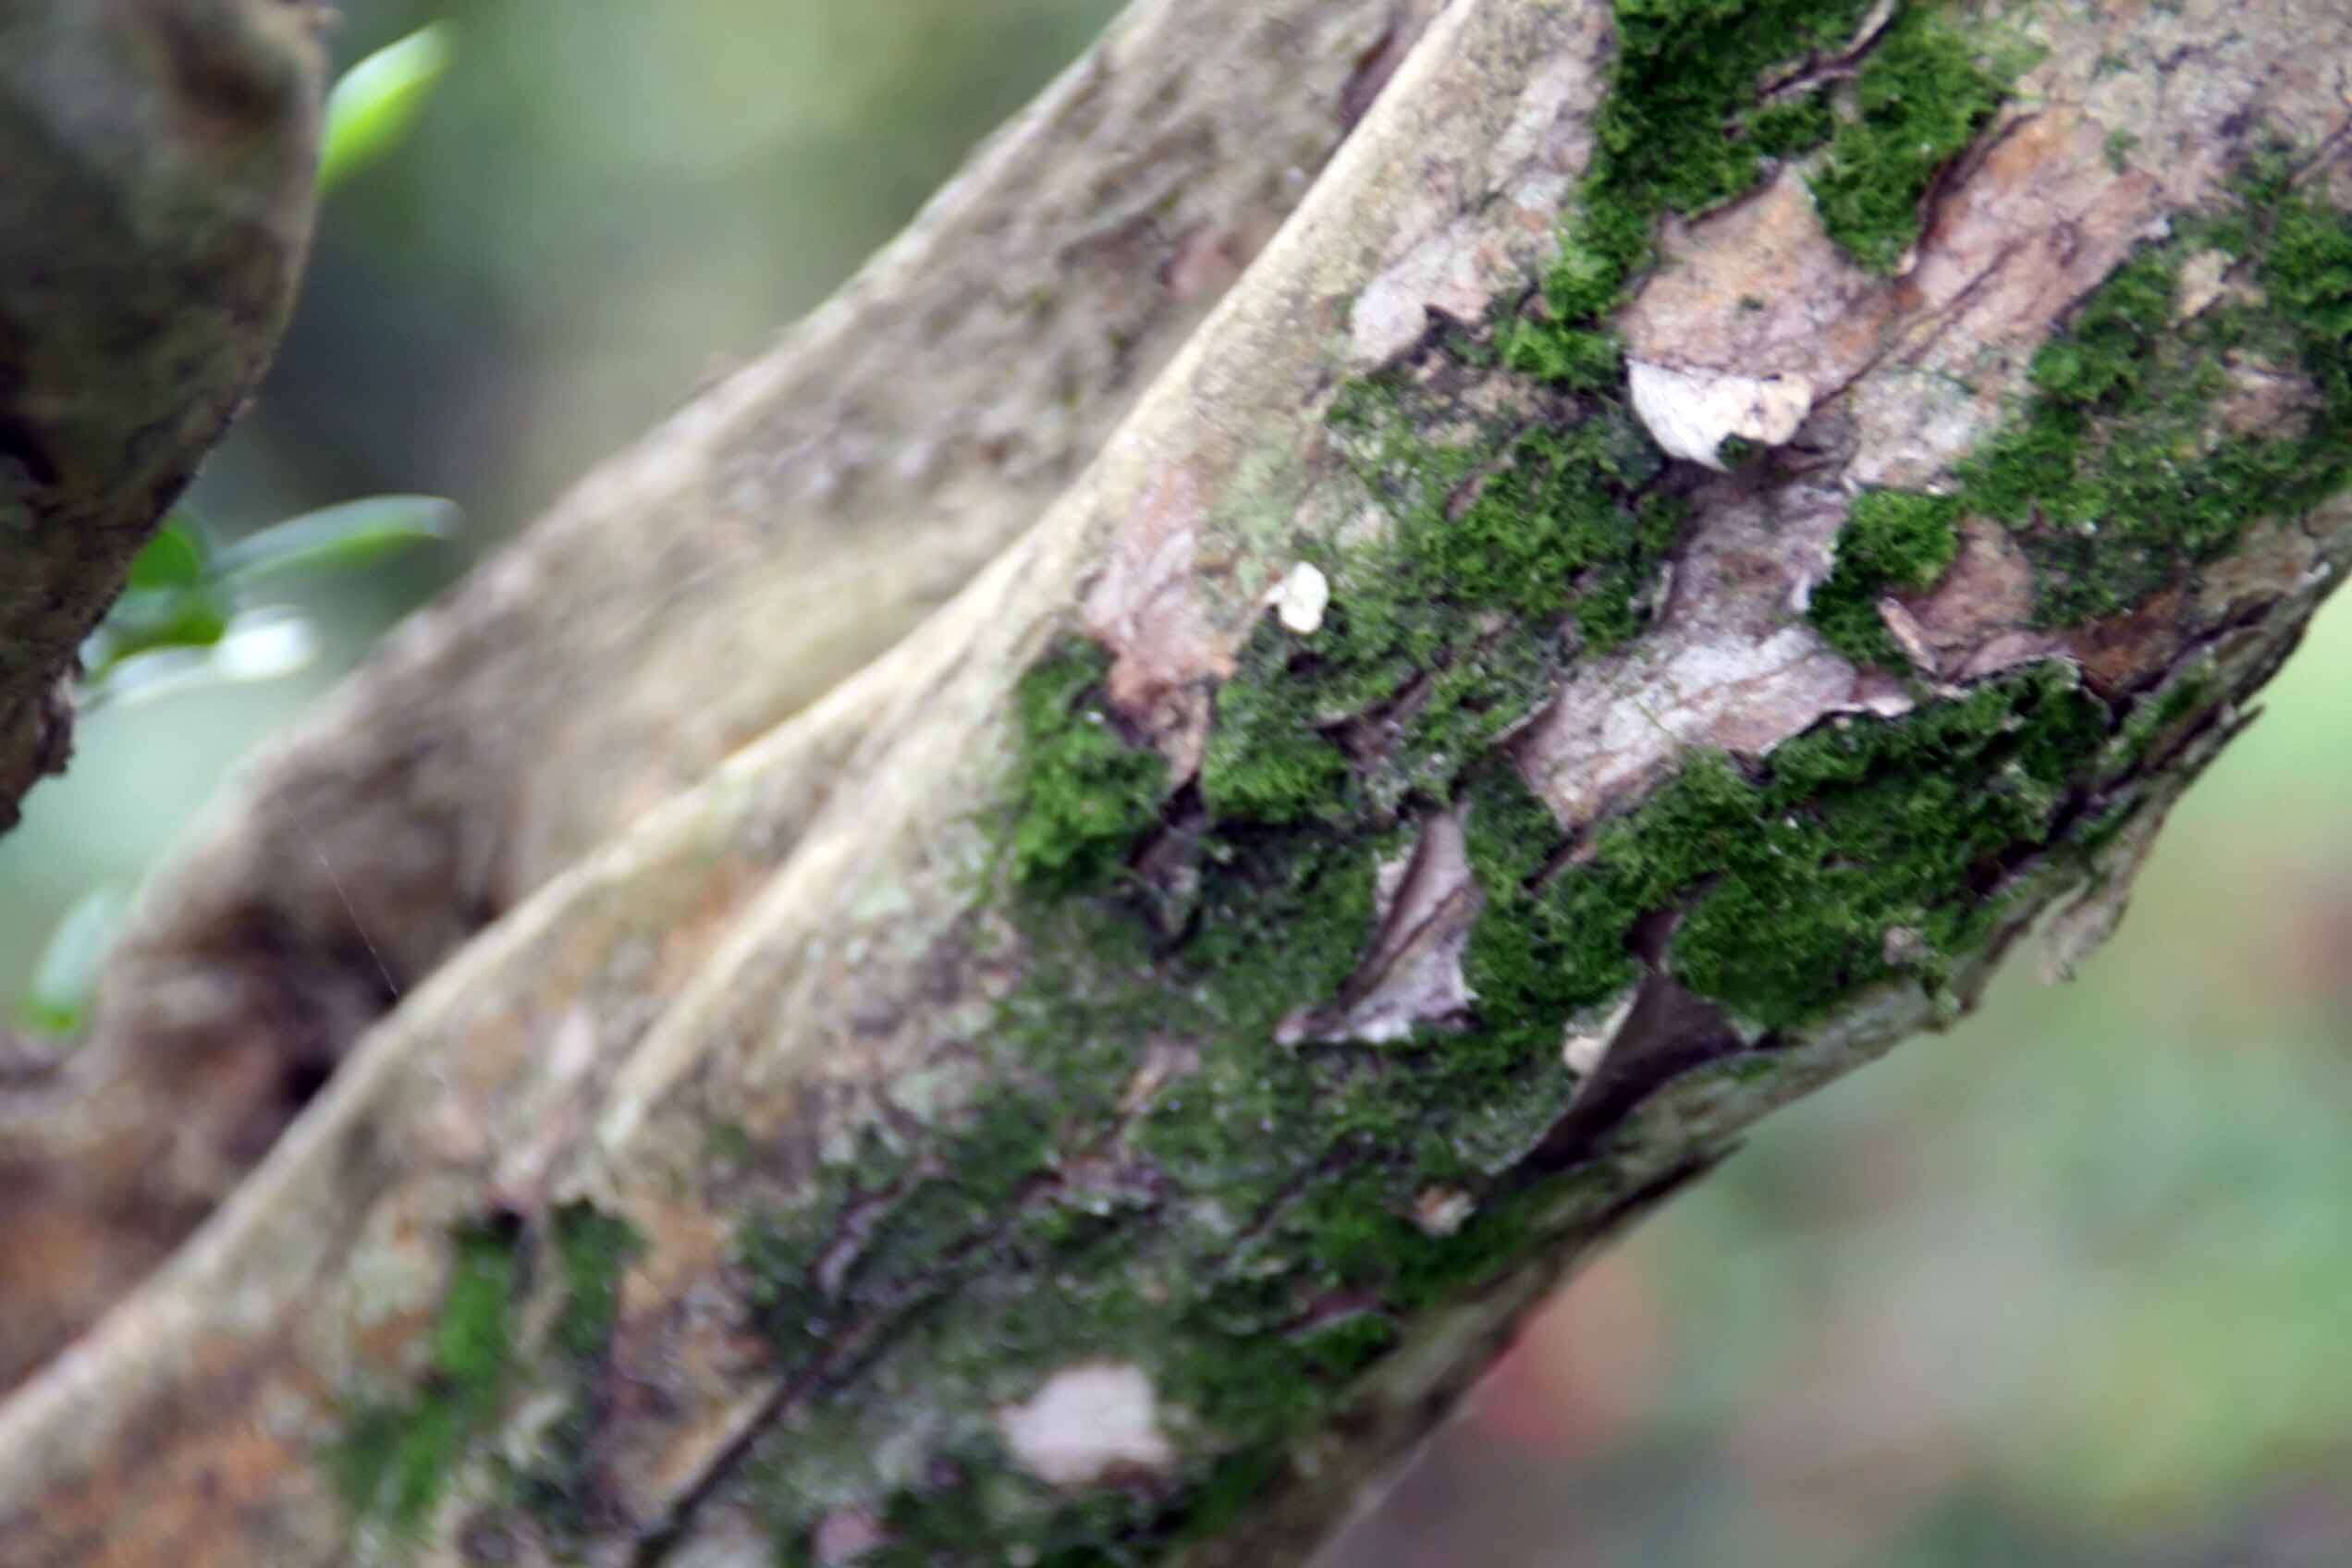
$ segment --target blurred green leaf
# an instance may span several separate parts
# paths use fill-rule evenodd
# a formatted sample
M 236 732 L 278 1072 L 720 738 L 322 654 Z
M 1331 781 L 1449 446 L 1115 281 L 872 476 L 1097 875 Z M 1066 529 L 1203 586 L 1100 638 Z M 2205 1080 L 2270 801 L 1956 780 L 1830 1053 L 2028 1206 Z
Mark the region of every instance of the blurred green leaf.
M 392 151 L 412 128 L 431 92 L 450 64 L 449 29 L 435 22 L 359 60 L 337 81 L 326 101 L 318 183 L 323 194 Z
M 199 690 L 278 680 L 307 668 L 315 660 L 320 639 L 307 617 L 285 606 L 266 606 L 238 613 L 216 642 L 206 647 L 174 646 L 151 649 L 116 660 L 85 695 L 85 708 L 140 704 Z
M 104 887 L 83 896 L 61 918 L 41 957 L 19 1011 L 21 1023 L 35 1033 L 55 1036 L 78 1035 L 87 1023 L 102 966 L 116 939 L 129 906 L 129 897 L 120 888 Z
M 239 587 L 290 570 L 351 568 L 420 543 L 447 538 L 459 514 L 454 504 L 442 498 L 418 496 L 382 496 L 349 502 L 305 514 L 261 530 L 221 549 L 211 566 L 214 579 Z
M 123 660 L 158 648 L 208 647 L 219 640 L 229 621 L 230 606 L 210 585 L 192 587 L 132 588 L 117 599 L 82 653 L 89 679 L 95 682 Z
M 163 526 L 134 558 L 129 572 L 128 587 L 134 590 L 190 588 L 202 582 L 208 550 L 204 536 L 192 520 L 177 510 L 167 517 Z

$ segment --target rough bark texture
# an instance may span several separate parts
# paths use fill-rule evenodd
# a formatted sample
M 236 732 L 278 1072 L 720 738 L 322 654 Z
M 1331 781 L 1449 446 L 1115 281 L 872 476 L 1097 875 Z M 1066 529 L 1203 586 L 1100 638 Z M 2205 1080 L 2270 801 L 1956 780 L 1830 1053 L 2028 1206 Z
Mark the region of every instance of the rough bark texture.
M 157 885 L 114 964 L 96 1032 L 63 1072 L 0 1098 L 0 1231 L 19 1240 L 0 1256 L 0 1389 L 14 1381 L 159 1261 L 235 1184 L 370 1023 L 460 944 L 563 866 L 883 650 L 1040 514 L 1296 202 L 1423 24 L 1429 0 L 1226 0 L 1144 6 L 986 146 L 897 241 L 780 344 L 584 482 L 513 549 L 394 639 L 327 711 L 253 768 L 201 844 Z
M 0 17 L 0 833 L 15 825 L 23 795 L 70 754 L 77 651 L 121 590 L 130 561 L 259 378 L 286 320 L 312 225 L 318 110 L 324 85 L 323 9 L 306 0 L 15 0 Z
M 540 779 L 521 757 L 425 791 L 433 753 L 370 750 L 368 714 L 423 714 L 422 672 L 510 615 L 570 656 L 693 668 L 728 700 L 799 638 L 748 588 L 708 602 L 722 627 L 542 622 L 533 584 L 608 552 L 533 545 L 410 638 L 251 787 L 281 815 L 380 783 L 438 879 L 374 889 L 405 995 L 204 1231 L 0 1413 L 0 1562 L 1292 1562 L 1451 1402 L 1561 1270 L 1723 1154 L 1756 1117 L 1959 1011 L 2037 924 L 2063 966 L 2106 934 L 2164 812 L 2227 739 L 2352 554 L 2347 55 L 2352 20 L 2324 2 L 1643 8 L 1453 0 L 1288 221 L 1051 507 L 912 637 L 782 724 L 704 732 L 695 712 L 565 687 L 505 714 L 489 681 L 435 722 L 459 759 L 496 753 L 509 724 L 560 760 Z M 730 509 L 709 453 L 796 450 L 780 411 L 727 441 L 758 372 L 574 498 L 552 527 L 620 529 L 636 494 L 634 546 L 800 561 Z M 300 864 L 322 849 L 232 824 L 181 880 L 209 916 L 291 906 L 298 963 L 338 926 Z M 227 1017 L 192 940 L 160 913 L 121 977 Z M 114 995 L 115 1063 L 165 1004 Z M 611 776 L 609 815 L 560 803 L 586 769 Z M 1133 47 L 1174 13 L 1145 11 L 1109 48 Z

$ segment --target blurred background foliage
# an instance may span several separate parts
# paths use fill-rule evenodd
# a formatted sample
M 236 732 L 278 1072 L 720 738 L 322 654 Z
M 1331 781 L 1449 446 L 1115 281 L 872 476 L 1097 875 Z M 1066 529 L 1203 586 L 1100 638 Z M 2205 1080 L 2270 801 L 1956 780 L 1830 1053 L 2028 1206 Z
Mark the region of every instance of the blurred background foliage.
M 2255 726 L 2176 814 L 2120 937 L 2072 987 L 2040 986 L 2021 958 L 1984 1013 L 1782 1115 L 1720 1174 L 1593 1268 L 1540 1317 L 1503 1368 L 1331 1560 L 1346 1568 L 2042 1564 L 2332 1566 L 2352 1562 L 2352 602 L 2324 616 Z M 983 134 L 1071 58 L 1116 7 L 1106 0 L 499 0 L 446 6 L 343 0 L 345 62 L 435 18 L 449 21 L 456 59 L 406 144 L 329 197 L 303 305 L 257 409 L 209 466 L 192 499 L 220 539 L 352 496 L 416 491 L 456 498 L 467 521 L 456 540 L 279 590 L 322 630 L 317 657 L 295 679 L 107 705 L 86 723 L 73 773 L 31 795 L 22 828 L 0 843 L 0 998 L 21 993 L 50 930 L 92 888 L 135 884 L 244 754 L 320 693 L 391 622 L 463 570 L 595 459 L 634 436 L 812 304 L 902 223 Z

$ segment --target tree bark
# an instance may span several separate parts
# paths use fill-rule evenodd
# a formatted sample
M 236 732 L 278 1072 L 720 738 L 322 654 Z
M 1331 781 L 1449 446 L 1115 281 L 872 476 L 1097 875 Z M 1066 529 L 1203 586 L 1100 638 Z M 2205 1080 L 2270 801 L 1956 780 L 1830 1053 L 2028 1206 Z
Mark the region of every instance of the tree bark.
M 588 478 L 506 554 L 398 634 L 325 709 L 254 766 L 183 862 L 159 876 L 113 962 L 92 1035 L 55 1072 L 0 1100 L 0 1232 L 31 1240 L 0 1254 L 0 1389 L 14 1382 L 162 1259 L 234 1186 L 371 1023 L 459 946 L 573 861 L 884 650 L 1045 509 L 1293 205 L 1425 21 L 1431 0 L 1225 0 L 1143 6 L 986 146 L 896 241 L 771 350 Z
M 2167 808 L 2231 735 L 2352 553 L 2344 338 L 2352 332 L 2346 18 L 2316 0 L 2055 15 L 2026 4 L 1681 17 L 1473 0 L 1419 12 L 1300 3 L 1144 7 L 1011 131 L 834 308 L 584 488 L 251 778 L 226 824 L 170 882 L 111 983 L 92 1063 L 42 1105 L 105 1158 L 0 1222 L 76 1237 L 129 1210 L 190 1223 L 287 1112 L 287 1063 L 337 1067 L 327 1087 L 189 1245 L 0 1410 L 0 1562 L 1292 1562 L 1479 1370 L 1560 1272 L 1718 1159 L 1755 1118 L 1961 1011 L 2033 927 L 2064 966 L 2106 934 Z M 1118 262 L 1069 321 L 1076 373 L 1022 312 L 1084 250 L 1053 223 L 1145 128 L 1182 122 L 1209 147 L 1133 244 L 1165 266 L 1136 332 L 1090 333 L 1136 276 Z M 1281 229 L 1204 321 L 1180 282 L 1272 227 L 1289 142 L 1322 150 L 1413 32 L 1420 39 Z M 239 1110 L 165 1135 L 94 1094 L 108 1075 Z M 1283 120 L 1243 15 L 1296 44 L 1322 119 Z M 900 613 L 978 570 L 908 639 L 816 697 Z M 663 587 L 621 617 L 598 590 L 651 561 Z M 927 325 L 922 298 L 979 312 Z
M 0 23 L 0 833 L 16 825 L 23 795 L 70 755 L 77 651 L 120 592 L 132 559 L 260 377 L 285 324 L 311 229 L 324 66 L 322 9 L 306 0 L 160 0 L 107 9 L 68 0 L 17 0 Z

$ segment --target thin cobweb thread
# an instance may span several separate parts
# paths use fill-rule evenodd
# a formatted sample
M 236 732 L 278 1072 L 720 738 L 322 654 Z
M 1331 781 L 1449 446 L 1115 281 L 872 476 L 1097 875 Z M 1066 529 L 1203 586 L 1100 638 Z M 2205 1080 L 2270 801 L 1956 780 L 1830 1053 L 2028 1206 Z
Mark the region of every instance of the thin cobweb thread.
M 389 996 L 397 1000 L 402 994 L 401 988 L 392 974 L 322 846 L 314 839 L 310 843 L 312 852 L 346 911 L 353 929 L 360 937 L 384 981 Z

